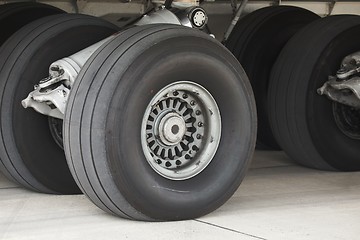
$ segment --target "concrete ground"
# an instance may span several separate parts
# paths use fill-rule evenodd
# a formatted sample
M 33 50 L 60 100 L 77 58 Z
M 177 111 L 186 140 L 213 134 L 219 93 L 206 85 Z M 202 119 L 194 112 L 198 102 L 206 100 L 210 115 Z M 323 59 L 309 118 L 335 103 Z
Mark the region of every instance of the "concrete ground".
M 34 193 L 23 189 L 8 181 L 0 174 L 0 239 L 34 239 L 38 240 L 77 239 L 145 239 L 168 240 L 185 239 L 190 240 L 215 239 L 242 239 L 246 240 L 267 239 L 277 240 L 282 239 L 324 239 L 328 240 L 341 239 L 351 240 L 360 239 L 360 172 L 354 173 L 339 173 L 319 171 L 301 167 L 293 163 L 281 152 L 264 152 L 256 151 L 252 166 L 239 190 L 226 204 L 216 211 L 202 218 L 179 222 L 152 223 L 129 221 L 106 214 L 91 203 L 83 195 L 69 196 L 58 196 Z

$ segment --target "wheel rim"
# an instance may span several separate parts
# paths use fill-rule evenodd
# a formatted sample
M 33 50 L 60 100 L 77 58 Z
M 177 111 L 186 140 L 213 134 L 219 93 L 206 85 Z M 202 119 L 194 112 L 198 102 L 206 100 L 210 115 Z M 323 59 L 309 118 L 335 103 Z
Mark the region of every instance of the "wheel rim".
M 62 149 L 64 149 L 63 144 L 63 138 L 62 129 L 63 122 L 61 119 L 53 118 L 54 117 L 49 117 L 48 120 L 50 132 L 54 140 L 58 146 Z
M 359 140 L 360 138 L 360 109 L 359 109 L 341 104 L 337 103 L 333 103 L 333 112 L 336 124 L 342 133 L 349 137 L 353 139 Z
M 195 176 L 205 169 L 211 162 L 217 150 L 220 141 L 221 133 L 221 116 L 216 102 L 210 93 L 202 86 L 193 82 L 185 81 L 180 81 L 171 84 L 160 90 L 152 99 L 147 107 L 143 118 L 141 132 L 141 141 L 144 154 L 149 164 L 159 175 L 172 180 L 183 180 L 191 178 Z

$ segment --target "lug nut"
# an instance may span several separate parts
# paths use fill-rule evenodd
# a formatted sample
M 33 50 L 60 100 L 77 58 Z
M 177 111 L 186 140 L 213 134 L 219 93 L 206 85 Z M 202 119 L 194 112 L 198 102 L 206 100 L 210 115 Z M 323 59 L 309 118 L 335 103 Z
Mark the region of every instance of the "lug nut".
M 177 96 L 179 93 L 176 91 L 174 91 L 173 94 L 175 96 Z
M 197 134 L 196 137 L 197 139 L 201 139 L 203 137 L 199 134 Z
M 197 114 L 195 115 L 201 115 L 201 111 L 199 110 L 198 109 L 195 113 Z
M 193 99 L 190 103 L 192 106 L 196 105 L 196 103 Z
M 189 97 L 188 96 L 187 94 L 183 94 L 183 96 L 181 96 L 185 99 Z
M 198 125 L 200 127 L 202 127 L 204 124 L 201 122 L 199 122 Z

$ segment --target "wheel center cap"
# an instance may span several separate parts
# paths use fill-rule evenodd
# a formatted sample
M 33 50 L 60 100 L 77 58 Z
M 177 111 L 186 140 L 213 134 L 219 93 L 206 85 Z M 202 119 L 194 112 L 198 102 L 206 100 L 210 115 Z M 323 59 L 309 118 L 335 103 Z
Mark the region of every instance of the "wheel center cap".
M 183 138 L 186 132 L 186 125 L 185 121 L 179 114 L 175 113 L 168 113 L 160 120 L 159 127 L 159 133 L 161 141 L 165 144 L 171 146 L 171 145 L 175 145 L 182 141 Z

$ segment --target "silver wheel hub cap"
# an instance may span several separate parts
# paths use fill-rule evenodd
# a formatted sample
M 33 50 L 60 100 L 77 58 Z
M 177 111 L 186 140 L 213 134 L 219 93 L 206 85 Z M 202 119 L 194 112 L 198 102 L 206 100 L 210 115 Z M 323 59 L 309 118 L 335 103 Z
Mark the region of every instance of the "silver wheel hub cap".
M 160 139 L 164 144 L 168 146 L 172 146 L 177 144 L 181 142 L 186 132 L 186 124 L 184 119 L 177 113 L 171 112 L 166 114 L 163 118 L 161 118 L 158 128 L 160 131 L 159 133 Z
M 211 161 L 215 154 L 220 141 L 221 131 L 221 119 L 219 110 L 215 101 L 211 94 L 203 87 L 195 83 L 186 81 L 180 81 L 171 84 L 159 91 L 152 99 L 145 112 L 142 123 L 141 136 L 141 141 L 144 154 L 149 164 L 157 173 L 166 178 L 173 180 L 184 180 L 195 176 L 205 169 Z

